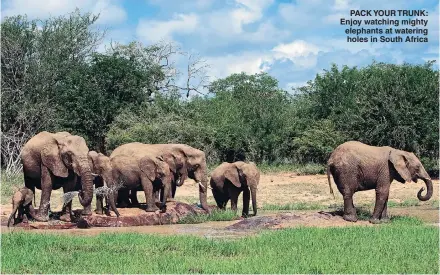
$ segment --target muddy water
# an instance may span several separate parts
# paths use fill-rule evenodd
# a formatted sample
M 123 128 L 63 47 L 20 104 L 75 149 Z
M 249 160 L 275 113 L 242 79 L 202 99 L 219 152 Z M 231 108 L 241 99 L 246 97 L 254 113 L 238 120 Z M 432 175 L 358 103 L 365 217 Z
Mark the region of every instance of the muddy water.
M 215 239 L 222 238 L 237 238 L 250 235 L 254 235 L 263 229 L 270 229 L 287 228 L 301 226 L 330 227 L 363 226 L 381 226 L 371 224 L 367 221 L 359 221 L 355 223 L 346 222 L 339 215 L 329 211 L 307 210 L 309 211 L 262 211 L 261 215 L 244 220 L 236 221 L 209 222 L 198 224 L 178 224 L 128 227 L 94 227 L 86 229 L 34 229 L 30 231 L 37 233 L 60 234 L 68 234 L 88 236 L 95 235 L 102 233 L 136 233 L 166 235 L 193 235 L 202 237 Z M 426 206 L 421 206 L 417 207 L 397 208 L 389 208 L 390 216 L 408 216 L 417 217 L 428 224 L 439 225 L 439 209 Z M 1 227 L 2 233 L 26 229 L 16 227 L 14 228 Z
M 30 232 L 40 233 L 67 234 L 89 236 L 97 235 L 101 233 L 137 233 L 148 234 L 171 235 L 194 235 L 209 238 L 234 238 L 248 235 L 256 233 L 258 230 L 248 230 L 244 231 L 240 230 L 230 230 L 225 228 L 235 223 L 238 221 L 221 221 L 219 222 L 209 222 L 198 224 L 174 224 L 164 225 L 146 226 L 124 227 L 96 227 L 85 229 L 80 229 L 74 228 L 66 230 L 54 229 L 34 229 Z M 2 227 L 2 233 L 14 231 L 24 230 L 26 229 L 15 227 L 17 228 L 12 228 Z

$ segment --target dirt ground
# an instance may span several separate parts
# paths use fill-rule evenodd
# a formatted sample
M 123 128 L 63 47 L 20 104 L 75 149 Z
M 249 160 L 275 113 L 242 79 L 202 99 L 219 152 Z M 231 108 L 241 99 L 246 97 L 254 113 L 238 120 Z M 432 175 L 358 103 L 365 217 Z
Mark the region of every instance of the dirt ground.
M 293 173 L 269 173 L 261 175 L 258 191 L 258 204 L 261 209 L 265 204 L 276 205 L 282 205 L 296 203 L 310 203 L 322 205 L 324 212 L 318 210 L 302 211 L 283 211 L 289 213 L 283 213 L 271 211 L 260 211 L 258 216 L 247 220 L 252 221 L 261 216 L 264 224 L 264 217 L 271 217 L 270 228 L 276 228 L 290 227 L 299 225 L 312 226 L 346 226 L 371 225 L 365 221 L 360 221 L 356 223 L 349 223 L 343 220 L 341 216 L 329 214 L 327 207 L 331 205 L 343 205 L 342 198 L 332 180 L 332 186 L 335 193 L 336 199 L 330 194 L 326 175 L 299 176 Z M 229 221 L 227 222 L 210 222 L 202 224 L 192 225 L 181 224 L 154 226 L 142 226 L 118 228 L 101 228 L 61 230 L 69 234 L 96 234 L 102 232 L 136 232 L 168 234 L 173 233 L 194 234 L 206 236 L 233 236 L 242 234 L 242 230 L 225 230 L 229 226 L 235 225 L 238 221 Z M 416 216 L 429 223 L 438 225 L 438 205 L 434 208 L 433 201 L 439 201 L 439 180 L 433 180 L 434 192 L 432 199 L 426 202 L 420 202 L 418 207 L 390 208 L 391 215 L 403 215 Z M 410 200 L 415 201 L 418 190 L 425 185 L 422 180 L 417 183 L 403 184 L 394 181 L 391 186 L 389 201 L 399 203 Z M 191 203 L 198 202 L 198 187 L 194 181 L 188 180 L 176 191 L 176 200 Z M 354 205 L 375 204 L 375 190 L 356 192 L 354 199 Z M 52 193 L 51 209 L 55 211 L 61 210 L 62 202 L 62 190 L 57 190 Z M 10 213 L 12 205 L 2 205 L 0 212 L 2 219 L 6 218 Z M 212 194 L 209 190 L 208 195 L 208 204 L 215 204 Z M 143 192 L 138 192 L 138 198 L 141 203 L 145 201 Z M 76 197 L 73 201 L 74 208 L 81 208 Z M 41 192 L 37 190 L 36 201 L 38 206 Z M 45 232 L 56 232 L 60 230 L 45 230 Z M 272 221 L 279 219 L 279 223 Z M 247 234 L 253 230 L 246 230 Z M 7 229 L 2 226 L 2 231 Z

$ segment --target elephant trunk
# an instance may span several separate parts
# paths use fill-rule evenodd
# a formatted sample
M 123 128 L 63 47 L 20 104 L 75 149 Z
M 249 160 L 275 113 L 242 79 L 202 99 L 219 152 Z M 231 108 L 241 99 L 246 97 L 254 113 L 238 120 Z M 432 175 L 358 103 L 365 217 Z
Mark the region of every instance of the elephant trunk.
M 87 156 L 83 156 L 85 157 L 79 159 L 79 168 L 82 184 L 82 189 L 78 196 L 80 202 L 83 207 L 87 207 L 91 204 L 93 196 L 93 181 L 94 177 L 93 176 L 89 165 Z
M 207 173 L 206 164 L 205 166 L 200 168 L 201 170 L 202 168 L 202 178 L 200 182 L 199 180 L 199 198 L 202 208 L 209 213 L 211 213 L 210 212 L 207 201 L 208 185 Z
M 422 196 L 421 194 L 424 190 L 424 188 L 422 187 L 417 194 L 418 199 L 421 201 L 425 201 L 429 200 L 432 196 L 433 192 L 433 187 L 432 182 L 430 178 L 425 178 L 421 179 L 425 182 L 427 188 L 427 192 L 425 196 Z
M 253 186 L 251 187 L 250 187 L 252 203 L 253 211 L 253 215 L 256 216 L 257 214 L 257 197 L 256 199 L 257 191 L 257 187 Z

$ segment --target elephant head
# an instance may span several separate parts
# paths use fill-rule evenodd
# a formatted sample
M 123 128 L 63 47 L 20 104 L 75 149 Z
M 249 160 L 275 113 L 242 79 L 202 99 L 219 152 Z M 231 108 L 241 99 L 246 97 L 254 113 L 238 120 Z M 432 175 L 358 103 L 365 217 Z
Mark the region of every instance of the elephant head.
M 82 189 L 78 195 L 80 203 L 85 207 L 89 206 L 91 203 L 93 195 L 93 178 L 88 159 L 88 154 L 89 150 L 84 139 L 80 136 L 72 135 L 66 132 L 60 132 L 53 134 L 53 141 L 45 145 L 45 146 L 41 152 L 42 163 L 56 176 L 61 177 L 67 177 L 69 173 L 68 170 L 73 170 L 75 174 L 81 177 L 82 183 Z
M 199 198 L 201 205 L 203 209 L 209 212 L 210 211 L 208 207 L 207 200 L 207 189 L 208 185 L 207 168 L 205 153 L 202 151 L 188 146 L 183 150 L 186 158 L 186 165 L 188 173 L 188 177 L 194 180 L 198 183 L 199 187 Z
M 163 154 L 160 156 L 164 159 L 162 160 L 167 163 L 170 169 L 170 170 L 174 175 L 175 180 L 175 184 L 178 186 L 182 186 L 184 182 L 188 177 L 188 171 L 186 165 L 186 160 L 184 152 L 181 150 L 173 150 L 175 151 L 161 153 Z
M 257 201 L 256 197 L 257 193 L 257 189 L 259 182 L 260 175 L 259 171 L 256 166 L 253 162 L 246 163 L 241 161 L 238 161 L 233 163 L 228 163 L 224 165 L 223 172 L 225 178 L 229 180 L 233 185 L 239 188 L 245 187 L 249 187 L 251 194 L 253 211 L 254 217 L 257 213 Z
M 414 181 L 415 183 L 419 178 L 425 182 L 427 188 L 427 192 L 425 196 L 420 195 L 424 191 L 424 187 L 420 189 L 417 195 L 418 199 L 422 201 L 427 201 L 432 197 L 433 191 L 433 187 L 431 179 L 420 161 L 413 153 L 395 149 L 391 149 L 389 156 L 389 161 L 391 162 L 394 169 L 392 172 L 394 178 L 398 181 L 402 183 Z
M 27 210 L 31 213 L 26 214 L 29 214 L 32 216 L 35 214 L 32 205 L 32 201 L 34 196 L 34 192 L 31 190 L 25 187 L 24 187 L 19 190 L 15 192 L 12 198 L 12 211 L 10 217 L 9 217 L 7 226 L 9 227 L 13 219 L 15 224 L 15 216 L 18 210 L 19 214 L 19 218 L 21 218 L 22 214 Z
M 110 158 L 101 153 L 97 153 L 96 151 L 90 151 L 88 154 L 89 164 L 95 176 L 101 176 L 103 179 L 105 183 L 109 182 L 113 180 L 112 175 L 112 168 Z

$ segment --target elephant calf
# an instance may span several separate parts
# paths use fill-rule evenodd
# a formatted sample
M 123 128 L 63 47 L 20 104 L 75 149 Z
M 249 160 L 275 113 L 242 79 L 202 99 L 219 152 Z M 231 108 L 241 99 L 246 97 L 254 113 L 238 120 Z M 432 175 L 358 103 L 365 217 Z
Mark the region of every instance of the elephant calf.
M 7 226 L 9 227 L 10 226 L 12 221 L 13 221 L 13 225 L 15 224 L 17 220 L 22 220 L 23 218 L 23 214 L 26 214 L 28 218 L 34 215 L 35 214 L 35 210 L 32 205 L 32 201 L 34 197 L 34 195 L 33 191 L 25 187 L 22 187 L 21 189 L 14 193 L 14 194 L 12 198 L 12 212 L 8 220 L 8 222 Z M 15 216 L 17 212 L 18 210 L 18 215 L 17 217 Z
M 218 166 L 212 173 L 210 183 L 213 195 L 219 208 L 225 209 L 227 202 L 231 199 L 231 207 L 233 211 L 237 211 L 237 205 L 238 197 L 242 191 L 243 193 L 243 205 L 242 216 L 245 217 L 249 216 L 249 207 L 250 193 L 252 197 L 253 215 L 257 215 L 257 202 L 256 198 L 257 192 L 257 187 L 259 183 L 260 173 L 254 162 L 247 163 L 240 161 L 237 162 L 231 163 L 225 162 Z
M 357 222 L 356 211 L 353 204 L 353 196 L 355 192 L 373 189 L 376 189 L 376 201 L 373 214 L 370 220 L 371 223 L 378 223 L 382 220 L 388 220 L 387 209 L 387 204 L 389 195 L 390 185 L 394 179 L 402 183 L 414 181 L 421 179 L 425 182 L 427 189 L 427 194 L 422 197 L 423 188 L 418 192 L 417 196 L 419 200 L 424 201 L 429 200 L 433 193 L 433 188 L 431 179 L 418 158 L 412 153 L 392 148 L 387 146 L 381 147 L 370 146 L 356 141 L 349 141 L 338 146 L 332 153 L 328 161 L 327 174 L 331 193 L 333 193 L 330 180 L 331 174 L 339 191 L 343 196 L 344 202 L 344 213 L 343 218 L 348 221 Z

